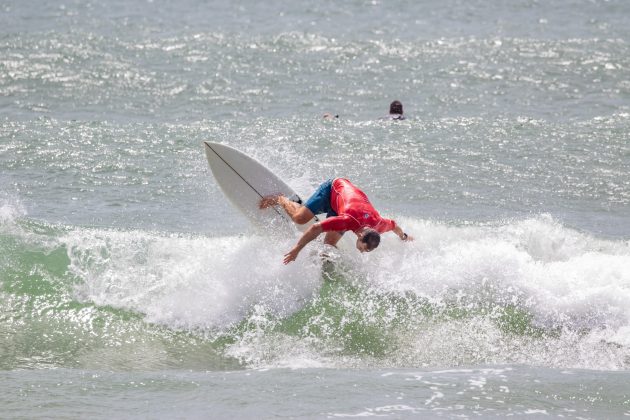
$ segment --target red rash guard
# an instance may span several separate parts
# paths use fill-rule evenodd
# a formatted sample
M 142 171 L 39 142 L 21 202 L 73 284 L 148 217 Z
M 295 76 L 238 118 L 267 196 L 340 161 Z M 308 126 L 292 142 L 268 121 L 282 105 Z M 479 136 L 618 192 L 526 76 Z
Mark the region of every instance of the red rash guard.
M 355 232 L 364 227 L 368 227 L 382 233 L 392 230 L 396 227 L 396 223 L 390 219 L 382 218 L 379 214 L 373 207 L 364 193 L 350 182 L 346 179 L 338 178 L 333 181 L 331 191 L 331 207 L 339 216 L 330 217 L 319 223 L 324 232 L 333 231 L 345 231 L 349 230 Z

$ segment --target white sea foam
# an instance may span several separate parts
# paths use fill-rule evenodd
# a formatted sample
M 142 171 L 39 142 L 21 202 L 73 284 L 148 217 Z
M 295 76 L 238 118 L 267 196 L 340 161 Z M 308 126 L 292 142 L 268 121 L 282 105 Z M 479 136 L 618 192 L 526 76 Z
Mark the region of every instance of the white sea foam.
M 485 226 L 457 227 L 423 221 L 405 220 L 401 221 L 417 238 L 413 244 L 403 244 L 391 237 L 385 239 L 381 249 L 367 258 L 362 257 L 364 274 L 371 286 L 386 291 L 398 293 L 412 292 L 439 306 L 455 302 L 463 311 L 485 305 L 490 310 L 511 306 L 531 316 L 532 327 L 554 332 L 542 339 L 527 335 L 507 336 L 493 320 L 502 315 L 490 313 L 444 323 L 428 323 L 414 338 L 402 338 L 410 350 L 400 355 L 402 364 L 420 360 L 427 364 L 442 363 L 457 365 L 473 363 L 523 363 L 590 368 L 620 368 L 625 365 L 630 341 L 630 307 L 626 304 L 630 298 L 630 243 L 620 240 L 605 240 L 569 229 L 546 216 L 538 218 Z
M 80 299 L 106 305 L 127 308 L 147 314 L 147 320 L 176 328 L 224 329 L 241 320 L 261 302 L 276 316 L 285 316 L 299 308 L 315 289 L 320 279 L 319 270 L 308 257 L 303 257 L 296 263 L 286 267 L 282 265 L 282 254 L 289 249 L 289 243 L 277 243 L 261 237 L 224 237 L 220 238 L 169 236 L 140 232 L 124 232 L 93 230 L 80 230 L 71 233 L 65 238 L 71 263 L 71 271 L 81 279 L 75 290 Z
M 4 197 L 0 194 L 0 225 L 8 225 L 13 224 L 17 218 L 25 216 L 27 214 L 26 210 L 21 203 L 17 200 L 13 199 L 9 197 Z
M 594 326 L 621 327 L 630 321 L 630 310 L 625 303 L 630 297 L 630 243 L 620 240 L 604 240 L 566 228 L 550 218 L 544 217 L 493 225 L 460 227 L 422 221 L 402 220 L 402 224 L 417 237 L 411 244 L 400 243 L 393 235 L 385 236 L 383 246 L 371 255 L 362 258 L 367 279 L 375 287 L 397 291 L 411 291 L 430 298 L 444 297 L 446 293 L 455 289 L 468 293 L 491 291 L 495 298 L 523 305 L 534 312 L 540 322 L 548 322 L 562 315 L 573 327 Z
M 397 349 L 382 360 L 366 362 L 398 366 L 464 365 L 479 363 L 532 363 L 552 366 L 615 369 L 624 366 L 630 344 L 630 247 L 627 241 L 602 239 L 566 228 L 547 216 L 532 219 L 483 225 L 454 226 L 421 220 L 401 219 L 401 224 L 417 238 L 413 243 L 401 243 L 393 234 L 385 235 L 381 247 L 370 255 L 347 250 L 342 257 L 346 280 L 367 286 L 376 296 L 386 294 L 415 295 L 437 308 L 455 305 L 470 316 L 448 320 L 425 318 L 415 320 L 416 330 L 399 335 Z M 129 309 L 146 314 L 146 320 L 175 328 L 223 331 L 242 321 L 246 327 L 226 350 L 226 354 L 258 367 L 290 367 L 360 365 L 363 356 L 335 356 L 334 332 L 323 337 L 284 336 L 282 332 L 272 332 L 275 319 L 283 319 L 309 303 L 323 282 L 318 259 L 306 249 L 294 263 L 284 267 L 282 257 L 296 239 L 291 238 L 278 242 L 257 236 L 215 237 L 168 235 L 138 231 L 76 230 L 63 237 L 71 262 L 70 270 L 79 278 L 75 291 L 80 300 Z M 507 332 L 496 322 L 501 313 L 492 311 L 509 307 L 521 312 L 531 327 L 548 332 L 544 337 Z M 360 312 L 368 321 L 379 313 L 378 305 L 369 299 L 343 302 L 345 310 Z

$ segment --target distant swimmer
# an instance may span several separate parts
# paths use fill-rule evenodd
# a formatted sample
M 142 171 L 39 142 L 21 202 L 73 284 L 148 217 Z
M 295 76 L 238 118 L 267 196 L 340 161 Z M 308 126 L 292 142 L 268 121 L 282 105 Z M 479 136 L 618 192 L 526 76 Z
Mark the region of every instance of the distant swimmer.
M 357 237 L 356 246 L 360 252 L 369 252 L 377 248 L 380 243 L 380 234 L 385 232 L 392 231 L 403 241 L 409 241 L 414 239 L 402 230 L 394 220 L 383 218 L 373 207 L 365 194 L 348 180 L 343 178 L 337 178 L 333 180 L 328 180 L 321 184 L 304 205 L 297 203 L 282 195 L 267 196 L 261 199 L 259 207 L 264 209 L 274 205 L 280 205 L 296 224 L 304 224 L 310 221 L 316 214 L 327 213 L 324 221 L 314 223 L 310 228 L 306 230 L 297 243 L 284 257 L 284 265 L 296 259 L 300 251 L 310 242 L 317 238 L 323 232 L 327 232 L 323 243 L 335 246 L 346 231 L 353 231 Z
M 395 100 L 390 104 L 390 108 L 388 117 L 385 117 L 385 119 L 394 120 L 404 120 L 405 118 L 403 114 L 403 106 L 401 102 L 397 100 Z
M 330 113 L 324 113 L 323 118 L 324 119 L 328 120 L 337 119 L 339 118 L 339 116 L 338 114 L 334 115 Z

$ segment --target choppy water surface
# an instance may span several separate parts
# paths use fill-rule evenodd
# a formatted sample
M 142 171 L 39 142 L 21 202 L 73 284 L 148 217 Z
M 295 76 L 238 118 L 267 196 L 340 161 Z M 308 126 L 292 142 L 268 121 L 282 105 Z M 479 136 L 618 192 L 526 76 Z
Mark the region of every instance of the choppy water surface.
M 630 5 L 622 1 L 393 3 L 389 2 L 217 4 L 190 0 L 176 5 L 163 2 L 5 2 L 0 5 L 0 364 L 1 404 L 7 417 L 102 417 L 104 405 L 118 417 L 297 416 L 324 417 L 371 416 L 549 416 L 604 418 L 630 415 L 630 178 Z M 324 179 L 344 175 L 363 187 L 382 214 L 396 219 L 417 241 L 404 245 L 392 235 L 370 256 L 347 250 L 335 254 L 335 263 L 321 267 L 315 243 L 288 267 L 281 260 L 296 238 L 268 238 L 255 231 L 225 201 L 207 168 L 201 141 L 220 141 L 253 155 L 306 196 Z M 409 119 L 396 123 L 380 120 L 394 98 L 402 101 Z M 324 111 L 341 115 L 337 121 L 322 121 Z

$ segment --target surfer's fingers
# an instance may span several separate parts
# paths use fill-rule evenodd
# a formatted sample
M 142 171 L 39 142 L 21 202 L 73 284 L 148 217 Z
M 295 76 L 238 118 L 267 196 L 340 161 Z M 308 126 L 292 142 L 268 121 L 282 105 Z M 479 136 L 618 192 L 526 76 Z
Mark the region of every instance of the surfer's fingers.
M 293 255 L 295 254 L 291 251 L 284 255 L 284 263 L 285 265 L 296 259 L 297 255 Z

